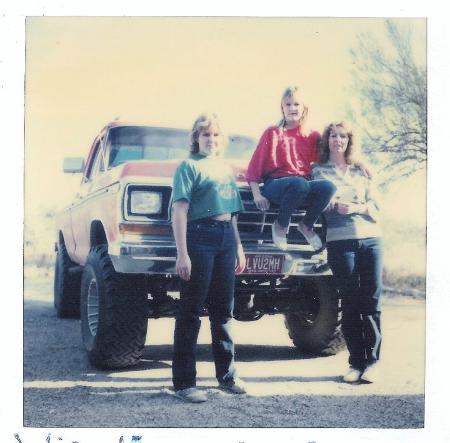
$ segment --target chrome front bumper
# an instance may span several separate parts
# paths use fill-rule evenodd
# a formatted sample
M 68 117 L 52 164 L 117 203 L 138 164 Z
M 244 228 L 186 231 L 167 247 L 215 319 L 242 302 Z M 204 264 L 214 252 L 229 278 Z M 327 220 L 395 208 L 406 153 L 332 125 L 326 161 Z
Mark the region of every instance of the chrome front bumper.
M 153 274 L 162 274 L 171 275 L 175 274 L 176 250 L 175 243 L 171 238 L 163 239 L 159 236 L 155 237 L 146 236 L 140 238 L 139 242 L 125 241 L 110 244 L 108 250 L 114 267 L 117 272 L 124 273 Z M 284 256 L 282 269 L 279 275 L 290 276 L 314 276 L 331 275 L 327 262 L 326 250 L 315 254 L 309 245 L 293 245 L 286 251 L 281 251 L 271 244 L 262 244 L 253 243 L 244 245 L 244 253 L 255 254 L 275 254 Z M 260 273 L 251 274 L 245 273 L 241 275 L 265 275 Z

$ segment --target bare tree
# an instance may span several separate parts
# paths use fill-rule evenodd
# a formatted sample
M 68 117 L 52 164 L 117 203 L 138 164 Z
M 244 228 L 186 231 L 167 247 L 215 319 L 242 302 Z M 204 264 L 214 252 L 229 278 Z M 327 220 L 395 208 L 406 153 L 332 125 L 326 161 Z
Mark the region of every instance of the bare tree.
M 382 157 L 383 168 L 386 173 L 384 179 L 385 184 L 401 177 L 406 177 L 426 167 L 427 151 L 427 128 L 426 67 L 419 64 L 414 58 L 411 36 L 411 29 L 401 29 L 399 25 L 390 20 L 386 20 L 386 25 L 389 47 L 384 46 L 370 34 L 359 35 L 357 48 L 351 50 L 354 68 L 353 72 L 355 92 L 359 93 L 360 105 L 360 115 L 356 120 L 363 133 L 363 149 L 371 158 L 380 160 Z

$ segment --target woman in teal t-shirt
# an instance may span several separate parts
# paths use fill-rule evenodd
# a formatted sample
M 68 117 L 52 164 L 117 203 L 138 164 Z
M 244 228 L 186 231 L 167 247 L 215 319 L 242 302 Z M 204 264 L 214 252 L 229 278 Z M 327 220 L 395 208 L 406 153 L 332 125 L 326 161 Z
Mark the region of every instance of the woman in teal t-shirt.
M 231 169 L 220 157 L 224 139 L 216 114 L 201 115 L 195 122 L 191 134 L 191 155 L 179 165 L 174 177 L 172 222 L 177 251 L 176 270 L 181 279 L 179 310 L 176 319 L 174 336 L 173 369 L 173 382 L 176 395 L 183 400 L 196 403 L 207 401 L 206 392 L 196 389 L 196 367 L 195 352 L 200 324 L 200 317 L 204 305 L 208 307 L 212 338 L 212 345 L 217 379 L 221 388 L 236 394 L 246 393 L 243 382 L 237 378 L 234 363 L 234 346 L 230 331 L 234 302 L 235 272 L 243 272 L 245 265 L 245 258 L 237 227 L 236 214 L 244 208 Z

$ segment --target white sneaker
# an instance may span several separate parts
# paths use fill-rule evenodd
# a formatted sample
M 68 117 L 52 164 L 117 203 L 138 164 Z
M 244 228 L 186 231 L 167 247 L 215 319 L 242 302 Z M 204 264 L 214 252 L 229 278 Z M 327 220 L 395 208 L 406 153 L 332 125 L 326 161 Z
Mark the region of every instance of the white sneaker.
M 281 236 L 276 232 L 275 225 L 275 224 L 276 223 L 272 224 L 272 240 L 276 247 L 283 251 L 287 250 L 287 243 L 286 236 Z
M 343 380 L 348 383 L 354 383 L 359 381 L 363 372 L 355 368 L 353 368 L 351 367 L 347 373 L 343 376 Z
M 240 379 L 238 378 L 233 379 L 235 380 L 231 380 L 224 382 L 220 382 L 219 385 L 220 388 L 229 392 L 236 394 L 246 394 L 247 391 L 245 383 Z
M 184 401 L 192 403 L 199 403 L 207 401 L 207 396 L 205 392 L 201 391 L 195 387 L 191 387 L 191 388 L 182 389 L 182 390 L 175 391 L 175 396 Z
M 377 363 L 373 363 L 366 368 L 361 377 L 361 381 L 362 380 L 368 383 L 373 383 L 377 381 L 379 377 L 379 367 Z
M 317 251 L 321 249 L 323 245 L 321 240 L 319 236 L 311 229 L 307 234 L 302 223 L 298 223 L 298 228 L 299 232 L 303 235 L 306 240 L 312 247 L 315 251 Z

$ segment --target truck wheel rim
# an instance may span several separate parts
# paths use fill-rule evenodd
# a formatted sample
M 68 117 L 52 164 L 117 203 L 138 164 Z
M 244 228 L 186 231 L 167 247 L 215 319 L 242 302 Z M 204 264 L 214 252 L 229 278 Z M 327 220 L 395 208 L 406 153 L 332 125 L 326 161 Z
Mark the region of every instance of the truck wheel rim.
M 90 331 L 93 336 L 96 336 L 97 331 L 98 327 L 99 311 L 99 301 L 97 285 L 96 279 L 92 279 L 89 284 L 87 302 L 87 311 L 88 323 Z

